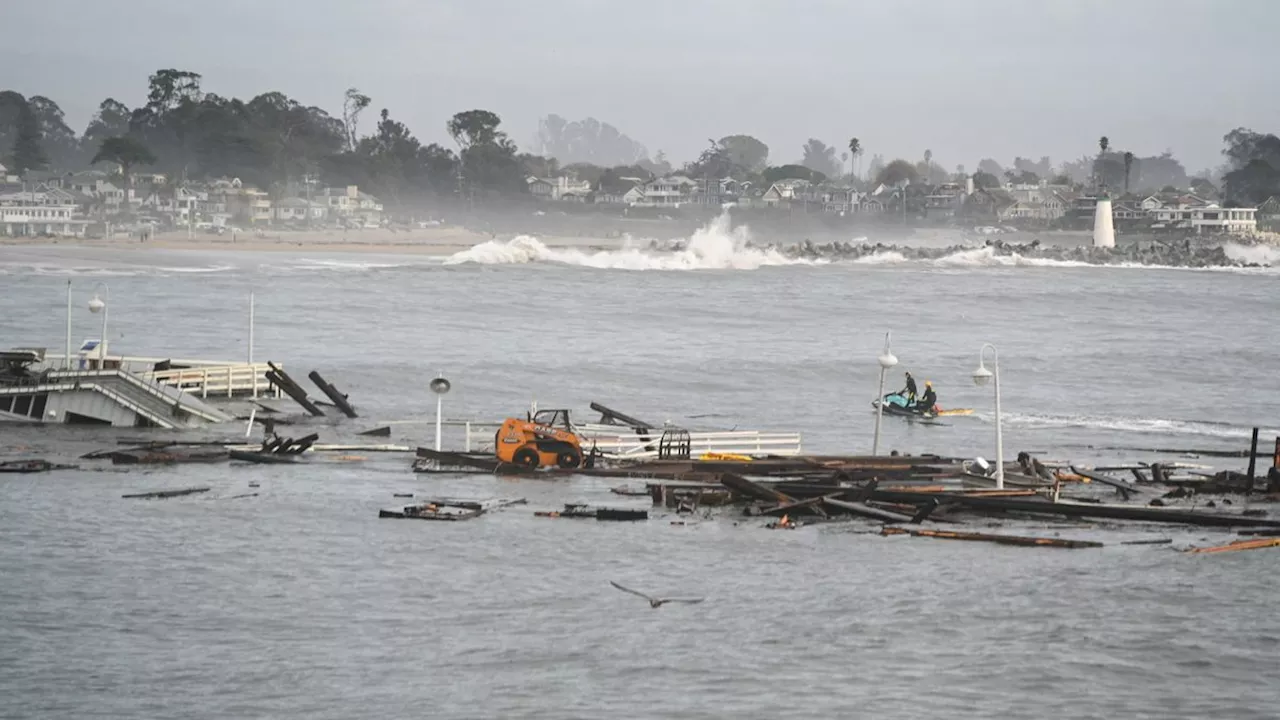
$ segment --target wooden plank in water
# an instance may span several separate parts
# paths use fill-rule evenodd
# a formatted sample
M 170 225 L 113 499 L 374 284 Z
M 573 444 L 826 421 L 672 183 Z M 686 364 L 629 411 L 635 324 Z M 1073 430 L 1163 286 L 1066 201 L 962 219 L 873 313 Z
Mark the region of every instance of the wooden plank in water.
M 1204 554 L 1268 548 L 1273 547 L 1280 547 L 1280 537 L 1266 537 L 1250 540 L 1238 540 L 1224 545 L 1192 548 L 1183 551 L 1190 554 Z
M 858 515 L 888 522 L 896 522 L 911 523 L 914 517 L 870 506 L 863 503 L 844 501 L 831 496 L 822 498 L 824 504 Z
M 207 492 L 211 488 L 207 486 L 178 489 L 173 490 L 153 491 L 148 492 L 122 495 L 122 498 L 129 499 L 158 499 L 176 497 Z
M 1075 549 L 1103 547 L 1103 543 L 1091 541 L 1071 540 L 1056 538 L 1033 537 L 932 530 L 916 530 L 894 527 L 886 527 L 881 530 L 881 535 L 909 535 L 915 537 L 923 537 L 971 541 L 980 541 L 1019 546 L 1051 547 Z

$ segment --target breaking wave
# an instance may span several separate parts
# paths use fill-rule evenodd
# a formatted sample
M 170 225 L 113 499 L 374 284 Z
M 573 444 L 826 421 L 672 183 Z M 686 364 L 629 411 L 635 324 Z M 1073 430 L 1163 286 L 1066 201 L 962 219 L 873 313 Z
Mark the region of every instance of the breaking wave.
M 1235 243 L 1227 243 L 1223 245 L 1223 250 L 1228 257 L 1238 262 L 1275 267 L 1280 267 L 1280 247 L 1269 245 L 1243 245 Z
M 723 213 L 687 239 L 665 244 L 653 243 L 646 249 L 627 247 L 616 250 L 584 251 L 575 249 L 551 248 L 535 238 L 523 234 L 508 241 L 489 241 L 452 255 L 443 262 L 448 265 L 470 263 L 491 265 L 545 262 L 601 269 L 644 270 L 752 270 L 768 266 L 825 264 L 825 260 L 789 256 L 775 248 L 752 247 L 749 230 L 745 225 L 732 229 L 728 213 Z
M 0 268 L 0 274 L 28 274 L 38 276 L 73 277 L 122 277 L 155 276 L 174 274 L 202 274 L 226 272 L 236 268 L 231 265 L 196 266 L 143 266 L 119 265 L 103 267 L 63 266 L 40 264 L 29 265 L 15 264 Z
M 419 262 L 376 262 L 352 260 L 312 259 L 299 259 L 287 262 L 261 263 L 257 265 L 257 272 L 272 276 L 307 275 L 323 273 L 354 274 L 375 272 L 416 266 L 439 265 L 439 259 L 425 257 Z
M 1049 415 L 1006 413 L 1002 417 L 1002 422 L 1007 425 L 1036 429 L 1077 428 L 1146 434 L 1173 435 L 1186 435 L 1230 439 L 1246 439 L 1251 436 L 1252 428 L 1217 422 L 1148 418 L 1096 416 L 1088 415 Z M 993 423 L 993 417 L 981 413 L 982 420 Z

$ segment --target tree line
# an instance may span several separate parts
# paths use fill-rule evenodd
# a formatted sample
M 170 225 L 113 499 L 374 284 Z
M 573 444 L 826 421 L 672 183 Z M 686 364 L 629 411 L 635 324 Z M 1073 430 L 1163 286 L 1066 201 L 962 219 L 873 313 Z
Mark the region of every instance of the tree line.
M 480 108 L 456 113 L 444 123 L 454 147 L 422 142 L 386 108 L 379 109 L 368 133 L 361 130 L 373 99 L 352 87 L 343 94 L 341 115 L 336 117 L 319 107 L 304 105 L 278 91 L 244 100 L 203 92 L 199 73 L 162 68 L 149 77 L 146 104 L 132 109 L 112 97 L 102 101 L 83 133 L 73 132 L 56 102 L 44 96 L 0 90 L 0 162 L 20 176 L 40 169 L 67 172 L 102 164 L 119 166 L 126 186 L 136 169 L 144 166 L 182 182 L 232 177 L 280 194 L 307 181 L 333 186 L 360 185 L 392 207 L 443 197 L 479 198 L 528 193 L 528 176 L 547 177 L 569 172 L 601 192 L 624 192 L 632 182 L 679 171 L 695 181 L 732 179 L 758 187 L 786 179 L 839 180 L 865 186 L 960 182 L 971 177 L 978 187 L 994 187 L 1006 182 L 1051 182 L 1103 187 L 1119 192 L 1206 187 L 1208 178 L 1191 178 L 1171 153 L 1145 157 L 1112 148 L 1109 137 L 1100 137 L 1097 152 L 1054 167 L 1049 158 L 1016 158 L 1008 168 L 987 157 L 970 173 L 961 165 L 945 170 L 927 148 L 916 161 L 873 156 L 866 173 L 862 173 L 863 142 L 856 136 L 838 147 L 810 137 L 796 162 L 770 165 L 770 147 L 751 135 L 737 134 L 710 140 L 698 157 L 676 169 L 660 150 L 651 158 L 646 148 L 611 125 L 592 118 L 571 121 L 554 114 L 541 119 L 534 146 L 538 153 L 521 153 L 495 113 Z M 1224 136 L 1223 195 L 1236 204 L 1257 204 L 1280 192 L 1280 138 L 1239 127 Z

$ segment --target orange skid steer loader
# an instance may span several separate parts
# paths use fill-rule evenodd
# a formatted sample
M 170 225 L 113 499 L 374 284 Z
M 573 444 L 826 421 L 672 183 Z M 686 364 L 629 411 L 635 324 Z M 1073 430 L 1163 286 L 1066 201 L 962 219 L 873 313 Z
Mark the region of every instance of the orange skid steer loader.
M 580 468 L 584 459 L 578 436 L 571 431 L 533 420 L 517 418 L 506 418 L 495 437 L 496 456 L 499 461 L 531 469 L 542 467 L 558 467 L 562 469 Z

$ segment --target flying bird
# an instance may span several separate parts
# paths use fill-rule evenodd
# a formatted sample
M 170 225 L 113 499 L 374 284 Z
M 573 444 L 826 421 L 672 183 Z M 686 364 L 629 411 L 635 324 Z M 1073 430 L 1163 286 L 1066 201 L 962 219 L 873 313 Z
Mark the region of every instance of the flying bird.
M 705 598 L 656 598 L 635 590 L 623 586 L 613 581 L 609 581 L 612 586 L 624 592 L 638 596 L 647 600 L 652 608 L 657 608 L 665 604 L 671 602 L 693 604 L 703 602 Z

